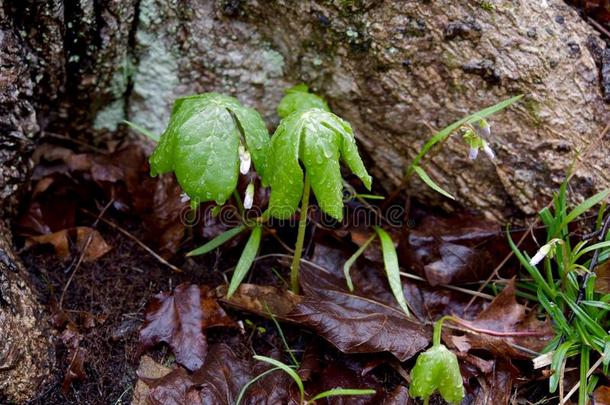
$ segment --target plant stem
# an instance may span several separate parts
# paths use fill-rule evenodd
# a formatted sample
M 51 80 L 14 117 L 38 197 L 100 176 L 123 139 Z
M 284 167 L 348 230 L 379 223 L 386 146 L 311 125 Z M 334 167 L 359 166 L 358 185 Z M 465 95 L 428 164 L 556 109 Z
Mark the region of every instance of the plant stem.
M 433 346 L 437 346 L 441 344 L 441 339 L 442 325 L 445 320 L 453 320 L 453 316 L 444 316 L 438 320 L 434 323 L 433 334 L 433 341 L 432 339 Z
M 305 173 L 304 185 L 298 230 L 297 239 L 295 247 L 295 250 L 291 267 L 291 289 L 293 293 L 298 294 L 299 292 L 299 285 L 298 276 L 303 247 L 306 228 L 307 217 L 310 189 L 310 182 L 308 174 Z

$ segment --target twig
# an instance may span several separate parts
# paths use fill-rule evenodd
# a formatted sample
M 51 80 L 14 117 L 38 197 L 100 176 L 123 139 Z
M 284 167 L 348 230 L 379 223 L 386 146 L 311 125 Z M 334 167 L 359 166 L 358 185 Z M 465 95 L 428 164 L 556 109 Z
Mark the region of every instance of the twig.
M 494 296 L 476 291 L 447 284 L 439 284 L 440 287 L 459 292 L 472 295 L 477 297 L 489 300 L 492 300 L 496 297 Z M 419 281 L 427 282 L 427 280 L 422 277 L 416 275 L 403 272 L 398 273 L 404 277 Z
M 563 399 L 560 403 L 560 405 L 563 405 L 567 403 L 567 402 L 573 394 L 577 391 L 580 386 L 580 382 L 579 380 Z M 603 357 L 600 357 L 592 367 L 588 370 L 587 374 L 587 378 L 591 376 L 591 375 L 601 364 L 603 360 Z
M 126 230 L 118 225 L 110 221 L 103 218 L 98 218 L 103 222 L 109 226 L 117 230 L 132 240 L 145 250 L 152 256 L 156 259 L 161 263 L 168 267 L 172 270 L 179 273 L 184 271 L 178 267 L 173 265 L 156 253 L 150 248 L 142 242 L 136 237 Z M 81 210 L 87 214 L 94 216 L 94 214 L 87 210 L 81 208 Z
M 80 256 L 79 257 L 70 276 L 67 281 L 62 291 L 58 305 L 60 310 L 63 308 L 63 303 L 67 290 L 71 284 L 73 279 L 81 264 L 84 259 L 87 250 L 90 244 L 93 239 L 93 232 L 90 232 L 85 242 L 82 247 Z M 102 210 L 96 218 L 91 227 L 95 229 L 104 214 L 114 201 L 115 200 L 111 199 Z

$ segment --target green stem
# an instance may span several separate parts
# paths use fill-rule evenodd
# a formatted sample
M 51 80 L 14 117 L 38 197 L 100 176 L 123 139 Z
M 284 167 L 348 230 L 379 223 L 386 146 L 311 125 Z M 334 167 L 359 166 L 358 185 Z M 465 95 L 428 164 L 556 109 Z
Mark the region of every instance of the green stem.
M 424 397 L 423 405 L 429 405 L 429 398 L 431 397 L 426 397 L 425 399 Z
M 310 186 L 310 182 L 308 174 L 306 172 L 304 181 L 304 185 L 298 230 L 297 239 L 295 247 L 295 250 L 291 267 L 291 288 L 293 293 L 298 294 L 299 292 L 299 282 L 298 280 L 300 263 L 303 247 L 306 228 L 308 206 L 309 202 Z
M 453 319 L 453 317 L 449 315 L 448 315 L 441 318 L 434 323 L 433 334 L 433 346 L 437 346 L 441 344 L 441 339 L 442 325 L 445 320 Z

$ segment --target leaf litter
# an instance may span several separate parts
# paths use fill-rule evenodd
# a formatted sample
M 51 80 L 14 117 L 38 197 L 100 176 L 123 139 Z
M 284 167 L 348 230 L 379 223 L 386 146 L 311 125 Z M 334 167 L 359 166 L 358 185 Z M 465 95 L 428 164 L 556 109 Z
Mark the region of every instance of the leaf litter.
M 302 296 L 289 293 L 277 273 L 285 264 L 272 258 L 260 260 L 249 282 L 242 285 L 231 300 L 226 299 L 225 269 L 236 263 L 230 250 L 245 242 L 239 237 L 210 257 L 183 260 L 181 254 L 229 228 L 203 206 L 200 223 L 187 225 L 183 219 L 189 205 L 180 199 L 180 189 L 172 175 L 151 179 L 142 147 L 126 145 L 106 154 L 77 153 L 69 149 L 46 145 L 37 151 L 31 198 L 25 202 L 13 229 L 26 247 L 22 255 L 49 303 L 66 282 L 65 259 L 75 252 L 82 254 L 83 238 L 93 240 L 83 254 L 86 262 L 67 295 L 67 309 L 55 311 L 54 320 L 64 346 L 64 376 L 58 387 L 40 400 L 55 404 L 79 394 L 94 398 L 134 398 L 135 404 L 233 404 L 243 387 L 271 367 L 252 358 L 255 353 L 290 363 L 286 350 L 291 350 L 301 362 L 297 369 L 305 383 L 307 397 L 334 387 L 373 388 L 378 393 L 372 398 L 332 398 L 327 403 L 402 404 L 408 401 L 409 374 L 415 355 L 430 346 L 431 322 L 450 313 L 476 329 L 501 333 L 543 331 L 535 336 L 497 336 L 469 331 L 457 325 L 446 328 L 442 339 L 459 357 L 467 391 L 466 403 L 503 403 L 523 386 L 523 365 L 545 342 L 550 325 L 516 300 L 514 285 L 503 278 L 504 290 L 492 301 L 480 298 L 470 304 L 471 295 L 443 287 L 451 284 L 471 288 L 486 279 L 508 250 L 499 226 L 467 213 L 439 217 L 422 207 L 415 207 L 409 227 L 388 230 L 397 243 L 402 271 L 421 278 L 402 278 L 403 290 L 415 317 L 409 318 L 398 308 L 384 276 L 379 245 L 374 241 L 352 269 L 353 293 L 346 286 L 341 267 L 357 246 L 367 239 L 371 232 L 349 225 L 340 228 L 319 227 L 310 243 L 308 262 L 301 267 Z M 298 403 L 298 389 L 285 373 L 275 370 L 251 384 L 242 399 L 243 404 L 277 404 Z M 181 261 L 188 274 L 174 275 L 126 239 L 104 225 L 92 227 L 93 216 L 83 215 L 82 209 L 98 214 L 106 203 L 112 202 L 107 217 L 140 237 L 166 257 Z M 258 186 L 255 201 L 264 206 L 269 194 Z M 503 277 L 511 277 L 516 270 L 509 264 Z M 272 231 L 281 238 L 288 234 L 281 227 Z M 112 365 L 103 364 L 105 353 L 114 361 Z M 284 333 L 280 335 L 273 321 L 278 321 Z M 250 179 L 244 179 L 237 188 L 245 187 Z M 271 246 L 267 254 L 283 247 Z M 50 243 L 55 253 L 43 248 Z M 605 395 L 599 387 L 596 396 Z

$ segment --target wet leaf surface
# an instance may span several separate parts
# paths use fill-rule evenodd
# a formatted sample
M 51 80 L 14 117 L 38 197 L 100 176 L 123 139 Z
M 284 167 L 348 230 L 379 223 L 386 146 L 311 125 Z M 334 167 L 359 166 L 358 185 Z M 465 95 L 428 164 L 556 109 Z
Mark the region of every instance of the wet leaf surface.
M 506 255 L 509 251 L 505 242 L 504 237 L 498 224 L 467 215 L 453 217 L 449 219 L 431 216 L 424 217 L 418 225 L 407 231 L 400 241 L 399 253 L 403 266 L 412 268 L 429 282 L 432 287 L 441 284 L 458 284 L 466 282 L 485 280 L 491 273 L 495 267 Z
M 194 371 L 202 367 L 205 361 L 208 347 L 204 330 L 210 327 L 219 326 L 226 326 L 231 327 L 235 325 L 213 298 L 209 297 L 207 288 L 191 284 L 183 283 L 176 287 L 172 293 L 163 292 L 156 295 L 147 308 L 144 328 L 140 332 L 140 343 L 144 351 L 161 342 L 167 343 L 173 351 L 177 361 L 188 369 Z
M 518 303 L 515 296 L 514 280 L 512 280 L 492 302 L 490 306 L 484 310 L 472 321 L 465 321 L 466 324 L 478 329 L 506 333 L 530 333 L 537 336 L 495 336 L 483 333 L 468 333 L 463 336 L 451 335 L 448 339 L 453 346 L 464 352 L 474 349 L 483 349 L 499 357 L 521 359 L 531 359 L 532 355 L 516 348 L 517 345 L 536 352 L 540 352 L 554 335 L 553 329 L 548 321 L 538 320 L 535 312 Z

